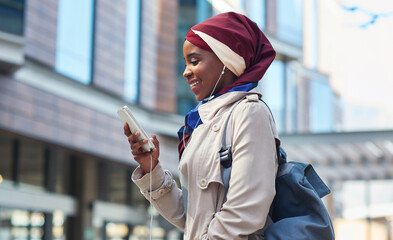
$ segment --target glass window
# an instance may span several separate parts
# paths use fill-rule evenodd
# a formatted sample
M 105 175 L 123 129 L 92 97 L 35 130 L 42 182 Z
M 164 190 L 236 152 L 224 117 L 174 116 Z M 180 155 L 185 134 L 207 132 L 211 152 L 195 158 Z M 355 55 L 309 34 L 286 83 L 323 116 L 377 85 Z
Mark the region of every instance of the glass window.
M 244 0 L 244 7 L 248 17 L 255 22 L 256 22 L 259 27 L 259 28 L 264 29 L 266 26 L 266 5 L 265 0 Z
M 177 52 L 178 56 L 177 71 L 177 95 L 178 101 L 177 108 L 179 114 L 183 115 L 196 106 L 197 102 L 186 81 L 183 76 L 184 66 L 185 68 L 185 63 L 183 55 L 183 45 L 185 37 L 188 31 L 192 26 L 196 24 L 197 18 L 196 0 L 179 0 L 178 23 L 178 45 Z
M 3 31 L 18 35 L 23 35 L 24 33 L 24 15 L 25 1 L 23 0 L 0 0 L 0 31 Z
M 302 46 L 303 38 L 303 0 L 277 0 L 277 37 L 282 40 L 293 44 L 297 46 Z
M 34 240 L 40 240 L 44 239 L 44 228 L 52 226 L 52 240 L 62 240 L 66 239 L 66 230 L 68 223 L 66 216 L 62 212 L 58 211 L 53 212 L 53 217 L 49 217 L 52 213 L 46 213 L 21 209 L 4 208 L 0 207 L 0 238 L 6 240 L 10 239 L 21 240 L 29 239 Z M 52 219 L 52 222 L 48 221 Z
M 271 65 L 260 82 L 259 87 L 263 95 L 263 100 L 267 103 L 273 114 L 277 128 L 280 132 L 284 130 L 285 118 L 285 73 L 285 66 L 284 62 L 275 60 Z
M 52 178 L 47 180 L 54 184 L 56 193 L 68 194 L 70 190 L 70 164 L 71 160 L 69 155 L 66 151 L 59 149 L 50 149 L 51 153 L 56 153 L 47 155 L 44 145 L 33 141 L 25 140 L 16 140 L 6 135 L 0 135 L 0 155 L 1 159 L 0 164 L 0 184 L 10 183 L 15 180 L 16 177 L 18 182 L 25 184 L 33 185 L 42 189 L 46 188 L 45 183 L 45 175 L 45 169 L 53 165 L 46 162 L 45 158 L 51 161 L 54 161 L 55 171 Z M 17 176 L 13 175 L 14 165 L 18 168 Z
M 191 91 L 189 86 L 187 82 L 183 76 L 185 65 L 183 54 L 183 45 L 185 37 L 189 29 L 196 24 L 205 20 L 213 15 L 213 9 L 210 0 L 181 0 L 179 1 L 178 24 L 178 45 L 177 52 L 178 56 L 177 71 L 177 93 L 178 101 L 177 110 L 179 114 L 183 115 L 192 109 L 197 105 L 197 101 L 194 95 Z
M 79 1 L 77 0 L 59 0 L 58 7 L 57 43 L 55 68 L 58 72 L 83 83 L 87 84 L 91 82 L 92 56 L 92 44 L 93 22 L 94 0 Z
M 144 211 L 145 211 L 149 203 L 141 193 L 139 188 L 133 183 L 131 183 L 130 188 L 131 188 L 130 195 L 131 203 L 133 207 L 136 207 Z M 132 171 L 129 173 L 132 173 L 133 169 Z M 129 177 L 128 179 L 130 179 Z
M 148 202 L 140 192 L 139 188 L 134 184 L 132 182 L 130 178 L 133 170 L 130 168 L 124 166 L 111 163 L 101 162 L 99 165 L 98 190 L 99 194 L 99 199 L 103 201 L 107 201 L 113 203 L 127 205 L 131 204 L 133 206 L 141 209 L 145 211 Z
M 141 0 L 134 0 L 132 1 L 127 1 L 127 13 L 126 36 L 126 40 L 125 69 L 125 84 L 124 88 L 125 92 L 124 95 L 127 101 L 136 102 L 138 99 L 138 90 L 139 86 L 138 82 L 139 74 L 139 61 L 140 29 L 140 20 Z
M 128 237 L 130 233 L 130 227 L 129 225 L 125 223 L 107 222 L 105 225 L 105 235 L 104 239 L 111 240 L 128 239 Z M 135 238 L 138 239 L 140 238 Z
M 333 102 L 334 98 L 332 90 L 330 86 L 329 82 L 324 79 L 319 79 L 313 78 L 315 79 L 311 79 L 310 86 L 310 92 L 311 96 L 310 103 L 310 130 L 313 132 L 328 132 L 333 131 L 334 123 L 334 110 L 333 108 L 334 104 Z
M 54 211 L 52 217 L 52 239 L 55 240 L 63 240 L 68 239 L 66 234 L 67 234 L 68 223 L 68 219 L 66 215 L 61 211 L 57 210 L 58 211 Z
M 199 23 L 211 17 L 213 13 L 212 5 L 211 4 L 208 0 L 197 0 L 197 22 Z
M 26 140 L 20 140 L 19 167 L 19 181 L 22 183 L 32 185 L 44 189 L 44 171 L 45 167 L 44 154 L 44 148 L 41 144 L 34 142 Z
M 292 62 L 287 62 L 286 67 L 286 75 L 285 94 L 286 98 L 285 103 L 286 108 L 285 119 L 285 127 L 284 131 L 287 133 L 290 133 L 298 131 L 298 110 L 299 112 L 298 102 L 299 94 L 298 83 L 298 70 L 296 64 L 290 63 Z
M 109 183 L 108 192 L 108 201 L 115 203 L 124 204 L 128 203 L 127 202 L 127 186 L 129 178 L 129 171 L 123 167 L 122 167 L 115 165 L 108 166 L 109 168 L 110 169 L 108 179 Z
M 0 226 L 1 230 L 5 232 L 10 231 L 10 238 L 5 239 L 35 239 L 39 240 L 43 239 L 43 235 L 44 233 L 43 229 L 45 221 L 44 214 L 39 212 L 30 212 L 25 210 L 11 209 L 3 209 L 1 216 L 2 220 L 8 224 Z

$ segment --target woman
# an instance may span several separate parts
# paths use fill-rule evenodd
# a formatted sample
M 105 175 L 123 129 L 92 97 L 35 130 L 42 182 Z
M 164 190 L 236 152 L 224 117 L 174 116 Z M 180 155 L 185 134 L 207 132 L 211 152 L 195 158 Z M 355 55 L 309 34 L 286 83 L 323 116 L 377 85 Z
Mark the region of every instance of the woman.
M 261 95 L 255 87 L 275 57 L 275 52 L 267 39 L 254 22 L 240 14 L 230 12 L 217 15 L 191 28 L 184 41 L 183 50 L 186 66 L 183 74 L 200 104 L 186 116 L 186 124 L 179 131 L 180 142 L 179 147 L 179 173 L 182 187 L 181 191 L 176 185 L 171 174 L 163 169 L 159 161 L 159 143 L 156 137 L 152 138 L 156 149 L 150 153 L 140 148 L 148 141 L 136 141 L 139 133 L 131 134 L 126 124 L 123 132 L 128 137 L 135 160 L 141 165 L 133 172 L 132 179 L 144 195 L 166 219 L 184 232 L 184 239 L 246 239 L 257 238 L 257 231 L 264 227 L 270 206 L 275 194 L 275 177 L 277 169 L 276 150 L 277 132 L 269 110 L 259 99 Z M 227 192 L 223 185 L 219 152 L 221 148 L 223 135 L 226 130 L 225 124 L 231 113 L 230 125 L 232 149 L 232 170 L 229 188 Z

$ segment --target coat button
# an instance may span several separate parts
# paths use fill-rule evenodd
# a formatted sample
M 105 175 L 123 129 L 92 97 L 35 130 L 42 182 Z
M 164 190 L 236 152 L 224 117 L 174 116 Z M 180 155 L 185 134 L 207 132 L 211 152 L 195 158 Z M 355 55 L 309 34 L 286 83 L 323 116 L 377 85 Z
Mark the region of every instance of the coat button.
M 168 180 L 170 181 L 167 181 L 166 185 L 169 189 L 172 185 L 172 181 Z
M 220 130 L 220 126 L 216 124 L 214 124 L 212 128 L 214 132 L 215 131 L 216 132 Z
M 202 187 L 208 186 L 207 185 L 207 180 L 203 178 L 203 179 L 200 180 L 200 183 Z
M 164 189 L 160 189 L 158 192 L 159 197 L 160 196 L 163 196 L 165 194 L 165 190 Z

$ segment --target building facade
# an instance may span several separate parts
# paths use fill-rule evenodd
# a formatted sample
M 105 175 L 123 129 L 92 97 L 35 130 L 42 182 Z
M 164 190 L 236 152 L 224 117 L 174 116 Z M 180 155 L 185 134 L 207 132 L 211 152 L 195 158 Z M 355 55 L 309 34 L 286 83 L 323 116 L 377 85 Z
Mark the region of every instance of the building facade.
M 156 214 L 129 179 L 137 164 L 133 161 L 127 140 L 123 134 L 123 124 L 115 112 L 124 105 L 128 105 L 146 130 L 157 135 L 160 142 L 160 162 L 177 175 L 177 131 L 184 121 L 183 115 L 197 104 L 182 74 L 184 67 L 182 45 L 186 33 L 191 26 L 215 14 L 226 11 L 237 11 L 245 14 L 255 21 L 266 34 L 279 54 L 259 86 L 272 110 L 283 141 L 292 159 L 312 162 L 333 191 L 342 189 L 342 181 L 362 179 L 388 179 L 393 177 L 392 164 L 393 149 L 389 147 L 393 138 L 390 132 L 378 135 L 371 133 L 357 142 L 353 135 L 336 135 L 332 132 L 340 130 L 340 97 L 331 88 L 328 75 L 320 72 L 316 68 L 303 66 L 305 35 L 304 23 L 309 1 L 261 0 L 143 0 L 121 0 L 115 1 L 93 0 L 82 1 L 70 0 L 0 0 L 0 218 L 0 239 L 146 239 L 149 233 L 150 213 L 154 216 L 151 234 L 157 239 L 181 239 L 182 234 Z M 377 147 L 382 153 L 375 158 L 369 147 L 362 154 L 351 155 L 345 150 L 337 151 L 334 144 L 338 139 L 352 148 L 354 144 L 368 144 L 371 136 L 376 136 Z M 338 166 L 351 167 L 370 163 L 383 170 L 383 174 L 345 171 L 334 174 Z M 325 201 L 334 218 L 342 215 L 341 199 L 330 197 Z
M 176 40 L 170 33 L 156 31 L 163 28 L 172 32 L 176 32 L 176 18 L 169 13 L 178 6 L 174 0 L 158 6 L 152 1 L 145 1 L 143 7 L 141 1 L 117 1 L 113 3 L 106 1 L 9 1 L 0 1 L 0 143 L 0 199 L 0 239 L 130 239 L 138 239 L 148 235 L 149 205 L 130 180 L 130 176 L 137 163 L 132 158 L 127 140 L 122 133 L 123 124 L 116 114 L 116 110 L 127 104 L 132 108 L 146 129 L 157 134 L 162 141 L 162 160 L 175 172 L 177 159 L 172 150 L 176 147 L 176 142 L 168 132 L 176 132 L 181 118 L 175 114 L 175 100 L 174 68 L 176 48 Z M 153 234 L 162 239 L 166 236 L 178 240 L 182 234 L 156 215 L 154 222 Z M 159 23 L 164 25 L 150 27 Z M 155 39 L 161 39 L 158 45 Z

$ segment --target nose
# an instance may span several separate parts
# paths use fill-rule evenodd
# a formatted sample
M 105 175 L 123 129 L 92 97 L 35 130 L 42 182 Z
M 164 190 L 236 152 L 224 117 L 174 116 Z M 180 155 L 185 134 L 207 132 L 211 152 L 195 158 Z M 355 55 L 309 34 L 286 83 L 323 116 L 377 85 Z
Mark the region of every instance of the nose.
M 183 77 L 187 79 L 192 73 L 192 71 L 186 66 L 185 65 L 185 69 L 183 73 Z

